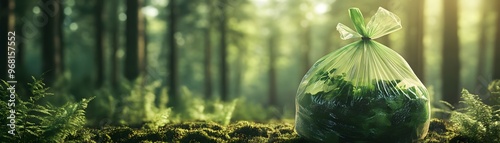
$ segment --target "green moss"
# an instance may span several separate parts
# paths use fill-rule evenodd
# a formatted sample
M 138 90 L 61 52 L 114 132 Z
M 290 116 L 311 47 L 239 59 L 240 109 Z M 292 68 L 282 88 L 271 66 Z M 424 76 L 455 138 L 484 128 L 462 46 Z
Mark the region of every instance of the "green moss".
M 293 131 L 293 127 L 290 123 L 278 122 L 264 124 L 245 121 L 242 121 L 224 126 L 218 124 L 213 122 L 195 121 L 193 122 L 170 123 L 157 129 L 136 129 L 123 126 L 114 127 L 112 126 L 105 127 L 101 129 L 90 129 L 88 128 L 77 131 L 78 134 L 73 134 L 66 138 L 65 142 L 205 142 L 270 142 L 276 142 L 293 143 L 304 142 L 305 140 L 301 138 Z
M 438 143 L 449 142 L 455 135 L 453 127 L 446 121 L 439 119 L 435 119 L 435 118 L 431 120 L 429 128 L 429 131 L 427 135 L 427 136 L 423 139 L 418 142 L 434 143 Z

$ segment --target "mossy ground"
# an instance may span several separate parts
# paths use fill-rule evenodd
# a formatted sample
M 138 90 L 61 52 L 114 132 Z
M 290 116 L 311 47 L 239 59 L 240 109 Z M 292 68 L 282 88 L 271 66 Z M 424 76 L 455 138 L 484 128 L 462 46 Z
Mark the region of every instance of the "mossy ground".
M 190 122 L 173 123 L 154 129 L 137 129 L 124 126 L 116 127 L 110 126 L 99 129 L 84 128 L 83 130 L 80 130 L 68 137 L 65 142 L 201 142 L 205 143 L 228 142 L 291 142 L 305 142 L 305 140 L 299 137 L 293 130 L 293 122 L 260 123 L 241 121 L 225 126 L 213 122 L 199 121 Z
M 65 142 L 139 142 L 137 143 L 145 142 L 200 142 L 204 143 L 233 142 L 271 142 L 294 143 L 303 143 L 308 141 L 297 135 L 294 131 L 293 121 L 275 121 L 268 123 L 258 123 L 246 121 L 240 121 L 224 126 L 213 122 L 199 121 L 189 122 L 171 123 L 156 129 L 150 129 L 132 128 L 124 126 L 110 126 L 99 129 L 85 128 L 67 137 Z M 441 120 L 433 119 L 430 126 L 429 133 L 425 139 L 417 142 L 429 142 L 433 143 L 448 142 L 468 142 L 467 138 L 457 138 L 449 124 Z

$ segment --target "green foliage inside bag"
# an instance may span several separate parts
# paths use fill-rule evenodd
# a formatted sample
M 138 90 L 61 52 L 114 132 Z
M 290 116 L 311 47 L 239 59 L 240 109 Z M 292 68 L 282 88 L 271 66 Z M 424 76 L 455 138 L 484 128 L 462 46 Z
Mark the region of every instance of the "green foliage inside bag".
M 423 138 L 427 133 L 430 120 L 430 103 L 427 90 L 413 72 L 406 61 L 396 52 L 373 40 L 393 32 L 401 28 L 400 19 L 395 15 L 381 7 L 365 27 L 364 19 L 359 9 L 353 7 L 348 11 L 355 27 L 355 31 L 342 24 L 338 24 L 337 29 L 340 33 L 342 39 L 360 38 L 361 39 L 319 59 L 303 78 L 298 90 L 296 98 L 296 109 L 295 130 L 301 136 L 309 140 L 319 142 L 411 142 Z

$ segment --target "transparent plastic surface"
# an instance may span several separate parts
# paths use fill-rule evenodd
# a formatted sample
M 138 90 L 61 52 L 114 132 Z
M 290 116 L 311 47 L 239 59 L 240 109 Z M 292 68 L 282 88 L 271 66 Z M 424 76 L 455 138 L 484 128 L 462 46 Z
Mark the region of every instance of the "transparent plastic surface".
M 325 56 L 318 60 L 302 79 L 296 97 L 296 109 L 295 130 L 301 136 L 309 140 L 319 142 L 412 142 L 424 137 L 427 133 L 430 120 L 430 103 L 427 90 L 416 76 L 407 63 L 399 54 L 387 47 L 373 40 L 378 37 L 386 35 L 401 28 L 399 17 L 382 8 L 374 15 L 366 27 L 361 13 L 358 8 L 352 8 L 348 11 L 355 26 L 355 31 L 340 23 L 337 28 L 343 39 L 361 37 L 361 39 Z

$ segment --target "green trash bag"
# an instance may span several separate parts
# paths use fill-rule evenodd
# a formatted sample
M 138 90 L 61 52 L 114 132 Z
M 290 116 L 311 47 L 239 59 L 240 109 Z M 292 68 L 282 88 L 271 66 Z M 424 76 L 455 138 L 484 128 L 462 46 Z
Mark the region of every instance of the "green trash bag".
M 426 136 L 430 121 L 430 101 L 428 91 L 411 69 L 407 62 L 396 52 L 380 43 L 372 40 L 401 29 L 400 19 L 392 13 L 382 8 L 378 10 L 365 27 L 364 19 L 359 9 L 351 7 L 349 14 L 354 25 L 355 31 L 342 24 L 338 24 L 337 28 L 343 40 L 355 38 L 359 40 L 325 56 L 318 60 L 302 79 L 297 92 L 296 99 L 295 131 L 302 137 L 315 142 L 413 142 Z

